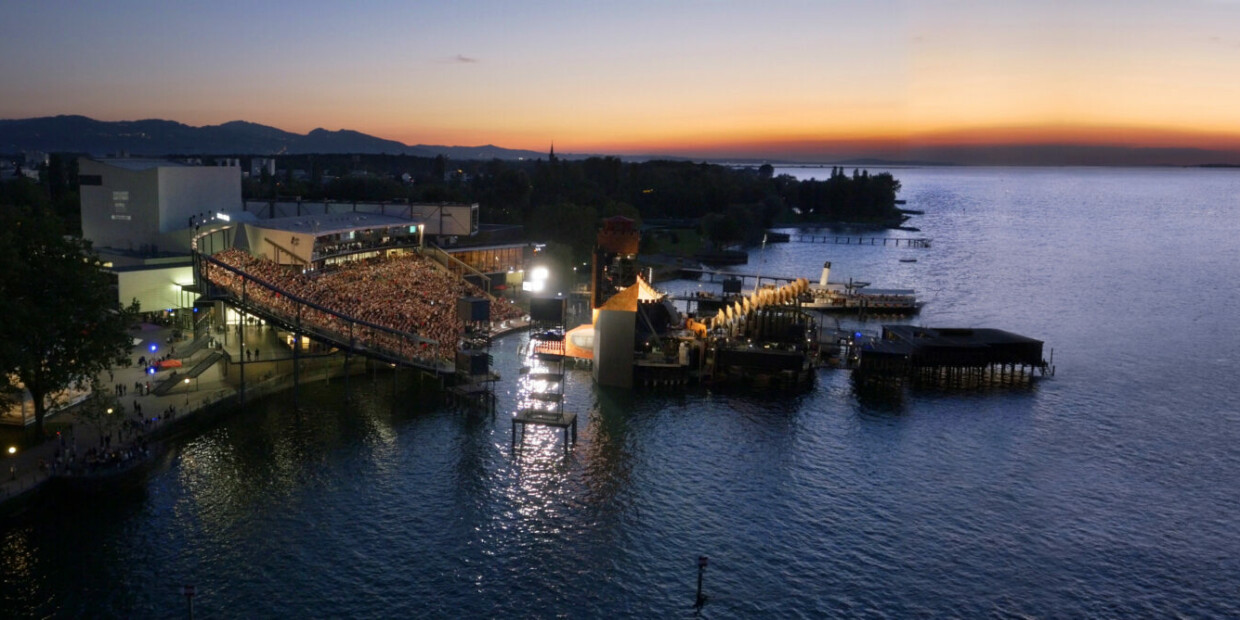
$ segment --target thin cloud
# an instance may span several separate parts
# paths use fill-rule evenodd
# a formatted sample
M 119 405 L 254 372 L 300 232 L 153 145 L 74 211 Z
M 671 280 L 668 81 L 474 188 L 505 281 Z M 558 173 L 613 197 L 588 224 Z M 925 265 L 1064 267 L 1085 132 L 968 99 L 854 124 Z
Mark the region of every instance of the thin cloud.
M 443 59 L 441 62 L 463 64 L 470 64 L 480 62 L 477 58 L 468 56 L 461 54 L 457 54 L 457 55 Z

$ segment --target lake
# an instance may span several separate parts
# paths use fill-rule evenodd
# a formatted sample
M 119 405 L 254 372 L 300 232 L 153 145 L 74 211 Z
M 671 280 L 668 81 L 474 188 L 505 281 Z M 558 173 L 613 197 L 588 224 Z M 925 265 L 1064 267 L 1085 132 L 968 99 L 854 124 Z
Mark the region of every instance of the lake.
M 960 392 L 910 391 L 879 398 L 857 393 L 847 371 L 821 370 L 812 388 L 800 392 L 740 394 L 702 389 L 648 393 L 597 391 L 584 370 L 571 374 L 565 402 L 583 418 L 577 445 L 568 453 L 552 429 L 530 429 L 521 450 L 510 450 L 510 421 L 523 334 L 498 340 L 493 352 L 501 376 L 496 416 L 462 413 L 420 401 L 408 377 L 381 375 L 303 386 L 295 393 L 254 403 L 202 435 L 178 442 L 142 492 L 47 513 L 1 533 L 1 615 L 175 617 L 185 613 L 180 584 L 196 584 L 195 612 L 201 617 L 664 617 L 692 615 L 699 554 L 708 556 L 703 615 L 716 617 L 937 616 L 1240 617 L 1240 492 L 1240 393 L 1235 384 L 1240 351 L 1240 169 L 894 168 L 918 231 L 863 233 L 933 238 L 930 249 L 788 243 L 755 248 L 742 272 L 817 278 L 824 260 L 833 262 L 832 280 L 861 279 L 883 288 L 915 288 L 928 303 L 914 324 L 1002 328 L 1046 341 L 1057 373 L 1027 389 Z M 682 280 L 665 286 L 681 291 L 719 286 Z M 830 171 L 792 168 L 776 172 L 821 177 Z M 843 324 L 876 331 L 877 323 Z

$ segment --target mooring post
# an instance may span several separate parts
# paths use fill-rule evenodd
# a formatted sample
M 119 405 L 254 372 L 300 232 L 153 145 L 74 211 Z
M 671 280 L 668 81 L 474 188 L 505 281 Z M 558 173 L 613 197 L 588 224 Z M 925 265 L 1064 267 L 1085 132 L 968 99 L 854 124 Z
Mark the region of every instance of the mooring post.
M 248 278 L 242 276 L 241 283 L 241 304 L 242 310 L 239 314 L 238 321 L 238 331 L 239 351 L 238 362 L 240 366 L 240 381 L 239 400 L 241 404 L 245 404 L 245 393 L 246 389 L 245 372 L 245 354 L 246 350 L 245 327 L 245 322 L 246 314 L 244 310 L 247 304 L 246 285 Z
M 194 615 L 193 612 L 193 598 L 195 594 L 195 585 L 188 584 L 183 586 L 183 594 L 185 597 L 187 602 L 188 614 L 189 620 L 193 620 Z
M 297 308 L 296 329 L 293 335 L 293 365 L 294 387 L 299 386 L 299 368 L 301 341 L 301 316 L 303 305 L 299 302 Z
M 698 561 L 698 568 L 697 591 L 694 607 L 701 608 L 705 603 L 705 598 L 703 594 L 703 578 L 704 572 L 708 564 L 708 558 L 705 556 L 699 556 Z

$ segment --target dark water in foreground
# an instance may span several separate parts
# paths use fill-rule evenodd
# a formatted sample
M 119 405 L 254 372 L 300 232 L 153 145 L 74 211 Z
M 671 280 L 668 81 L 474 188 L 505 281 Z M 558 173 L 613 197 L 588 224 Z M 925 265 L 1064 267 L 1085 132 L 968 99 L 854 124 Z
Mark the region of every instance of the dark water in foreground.
M 584 416 L 578 446 L 566 455 L 552 431 L 531 431 L 519 453 L 509 452 L 509 419 L 521 336 L 500 341 L 494 353 L 505 380 L 496 418 L 469 416 L 422 405 L 382 376 L 334 383 L 255 404 L 204 435 L 182 442 L 140 496 L 111 499 L 0 532 L 0 615 L 172 617 L 184 613 L 179 584 L 197 584 L 197 617 L 691 616 L 698 555 L 708 555 L 706 617 L 923 616 L 1240 617 L 1240 493 L 1240 393 L 1235 384 L 1240 353 L 1240 172 L 1219 170 L 913 169 L 895 171 L 922 232 L 889 234 L 934 237 L 931 250 L 789 244 L 770 247 L 743 271 L 815 277 L 823 260 L 833 260 L 836 275 L 919 289 L 930 302 L 918 323 L 1001 327 L 1042 339 L 1055 349 L 1056 377 L 1027 390 L 964 394 L 919 392 L 878 400 L 857 396 L 846 372 L 824 371 L 805 393 L 741 395 L 701 391 L 672 395 L 596 393 L 584 372 L 570 380 L 568 404 Z

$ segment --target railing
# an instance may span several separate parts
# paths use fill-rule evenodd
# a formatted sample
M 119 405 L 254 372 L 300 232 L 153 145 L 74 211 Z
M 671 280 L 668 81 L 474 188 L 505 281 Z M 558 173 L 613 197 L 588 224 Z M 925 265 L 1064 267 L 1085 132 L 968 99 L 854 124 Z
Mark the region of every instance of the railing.
M 415 249 L 419 248 L 417 238 L 396 238 L 386 243 L 372 242 L 352 242 L 336 244 L 329 247 L 317 247 L 312 251 L 311 258 L 312 263 L 359 254 L 379 252 L 395 249 Z
M 455 275 L 463 279 L 469 276 L 477 277 L 482 284 L 480 287 L 491 301 L 497 301 L 490 291 L 490 277 L 479 270 L 460 260 L 438 247 L 433 245 L 427 245 L 425 249 L 427 256 L 434 259 Z

